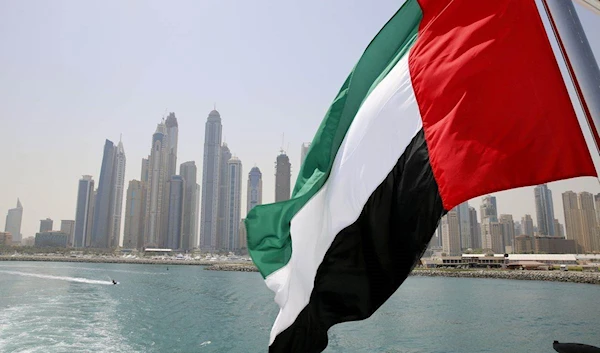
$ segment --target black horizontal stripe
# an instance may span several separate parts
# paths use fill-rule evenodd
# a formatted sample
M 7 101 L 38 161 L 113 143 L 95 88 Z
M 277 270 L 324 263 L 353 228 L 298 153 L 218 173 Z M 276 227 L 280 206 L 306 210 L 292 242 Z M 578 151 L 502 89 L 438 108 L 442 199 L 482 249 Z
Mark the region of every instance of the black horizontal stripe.
M 301 352 L 305 353 L 320 352 L 326 348 L 328 341 L 327 331 L 331 326 L 343 322 L 361 320 L 369 317 L 394 293 L 407 277 L 424 252 L 441 218 L 445 213 L 429 161 L 429 154 L 422 129 L 413 139 L 386 178 L 369 198 L 357 221 L 337 234 L 318 269 L 309 302 L 292 325 L 278 335 L 269 349 L 270 352 Z

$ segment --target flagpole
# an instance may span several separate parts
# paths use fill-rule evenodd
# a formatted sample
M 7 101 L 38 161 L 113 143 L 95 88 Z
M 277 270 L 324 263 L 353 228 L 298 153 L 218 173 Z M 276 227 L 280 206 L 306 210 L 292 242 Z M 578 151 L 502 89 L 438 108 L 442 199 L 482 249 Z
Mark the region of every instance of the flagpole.
M 600 156 L 600 71 L 572 1 L 566 0 L 541 0 L 558 43 L 562 55 L 573 83 L 575 90 L 596 147 L 596 151 Z

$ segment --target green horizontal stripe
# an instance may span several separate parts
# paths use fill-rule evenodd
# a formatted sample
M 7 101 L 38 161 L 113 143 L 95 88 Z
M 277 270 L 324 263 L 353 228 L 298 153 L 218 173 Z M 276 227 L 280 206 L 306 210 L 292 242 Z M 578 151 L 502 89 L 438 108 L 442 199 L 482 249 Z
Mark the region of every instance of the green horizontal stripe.
M 321 188 L 329 177 L 331 169 L 339 148 L 358 110 L 373 89 L 383 80 L 399 59 L 406 55 L 416 39 L 419 24 L 422 18 L 422 12 L 416 0 L 407 0 L 396 14 L 392 17 L 371 42 L 347 78 L 318 129 L 301 168 L 290 200 L 254 207 L 247 216 L 245 221 L 249 253 L 264 278 L 288 263 L 292 253 L 290 230 L 290 222 L 295 215 Z

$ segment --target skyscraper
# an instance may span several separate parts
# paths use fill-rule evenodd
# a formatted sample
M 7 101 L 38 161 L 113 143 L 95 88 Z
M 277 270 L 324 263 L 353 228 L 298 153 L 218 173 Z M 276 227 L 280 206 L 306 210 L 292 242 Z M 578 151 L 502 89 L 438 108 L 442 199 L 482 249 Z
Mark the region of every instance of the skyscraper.
M 302 144 L 301 149 L 301 161 L 300 166 L 303 164 L 309 149 L 311 144 L 310 142 L 306 142 Z
M 512 215 L 508 214 L 501 214 L 499 218 L 499 222 L 501 227 L 501 231 L 503 238 L 503 243 L 505 247 L 508 246 L 514 247 L 515 227 Z
M 139 249 L 143 248 L 144 211 L 145 209 L 144 196 L 145 190 L 143 182 L 136 180 L 131 180 L 128 185 L 126 201 L 123 244 L 123 248 L 130 249 Z
M 228 191 L 229 186 L 228 171 L 228 161 L 231 159 L 232 155 L 226 143 L 223 143 L 220 149 L 219 162 L 218 192 L 217 213 L 217 225 L 215 249 L 228 249 L 228 240 L 229 236 L 227 230 L 227 211 L 230 197 Z
M 61 220 L 61 222 L 60 231 L 68 235 L 68 242 L 69 246 L 73 246 L 74 237 L 75 225 L 75 221 L 73 220 Z
M 170 112 L 165 122 L 166 132 L 166 152 L 167 156 L 166 167 L 166 182 L 170 185 L 171 177 L 177 174 L 177 157 L 178 135 L 178 123 L 174 112 Z M 171 202 L 170 197 L 170 192 L 167 185 L 164 194 L 161 219 L 164 220 L 161 224 L 161 232 L 160 230 L 161 237 L 160 246 L 166 246 L 168 234 L 169 225 L 168 221 L 170 216 L 169 211 Z
M 197 246 L 198 212 L 198 207 L 197 203 L 199 186 L 196 181 L 197 173 L 197 169 L 194 161 L 188 161 L 180 165 L 180 174 L 184 181 L 185 189 L 184 189 L 182 237 L 182 241 L 181 248 L 185 250 L 191 250 Z
M 497 205 L 495 196 L 487 195 L 482 198 L 482 203 L 480 207 L 481 218 L 482 222 L 489 219 L 492 222 L 498 222 Z
M 515 237 L 523 234 L 521 223 L 520 221 L 514 221 L 514 229 Z
M 109 248 L 110 232 L 113 226 L 112 217 L 114 213 L 113 210 L 114 203 L 113 202 L 115 185 L 116 153 L 116 149 L 112 141 L 106 139 L 105 143 L 103 156 L 94 211 L 94 220 L 92 228 L 92 233 L 91 246 L 94 248 Z
M 554 219 L 554 222 L 555 236 L 563 238 L 565 238 L 565 234 L 563 225 L 560 223 L 559 223 L 558 219 Z
M 169 192 L 169 199 L 167 241 L 166 246 L 171 249 L 182 249 L 182 233 L 184 209 L 184 192 L 185 186 L 184 179 L 178 175 L 173 175 L 170 179 L 168 188 Z
M 442 234 L 442 243 L 443 251 L 446 255 L 451 256 L 457 256 L 461 254 L 460 234 L 460 230 L 457 206 L 448 212 L 441 220 Z
M 149 177 L 149 164 L 150 156 L 147 157 L 149 158 L 142 158 L 141 171 L 141 176 L 140 181 L 144 182 L 145 183 L 148 181 Z
M 477 213 L 476 209 L 473 207 L 469 207 L 469 214 L 471 231 L 471 235 L 472 239 L 471 240 L 472 248 L 475 249 L 481 249 L 482 247 L 481 241 L 480 226 L 479 221 L 478 223 Z
M 91 175 L 85 175 L 79 180 L 78 189 L 75 223 L 75 229 L 73 246 L 77 248 L 81 248 L 89 246 L 91 235 L 93 220 L 94 194 L 94 182 Z
M 489 222 L 487 224 L 489 228 L 486 232 L 486 237 L 483 239 L 488 243 L 484 243 L 483 246 L 484 249 L 490 249 L 496 254 L 501 254 L 505 253 L 505 246 L 502 233 L 501 224 L 498 222 Z
M 140 188 L 136 196 L 141 198 L 140 202 L 140 225 L 138 237 L 136 238 L 135 243 L 131 242 L 129 244 L 136 244 L 135 248 L 139 249 L 143 249 L 145 246 L 145 223 L 148 218 L 147 215 L 147 198 L 149 186 L 148 182 L 149 180 L 150 155 L 146 158 L 142 158 L 140 180 L 140 184 L 135 186 Z M 127 247 L 131 249 L 131 246 Z
M 241 219 L 239 227 L 239 247 L 242 254 L 247 254 L 247 234 L 245 224 L 245 219 Z
M 177 174 L 177 157 L 178 135 L 178 122 L 174 112 L 170 112 L 166 120 L 165 124 L 167 131 L 168 142 L 167 149 L 167 157 L 168 161 L 167 172 L 167 179 Z
M 258 167 L 254 166 L 250 171 L 248 175 L 247 192 L 247 202 L 246 215 L 254 207 L 258 205 L 262 204 L 262 173 Z
M 440 247 L 442 243 L 442 219 L 440 219 L 440 221 L 428 245 L 428 249 L 432 249 L 436 248 L 436 249 Z
M 551 190 L 549 190 L 546 184 L 535 186 L 534 192 L 538 232 L 542 235 L 551 236 L 555 236 L 554 223 L 554 213 L 552 195 Z
M 284 201 L 290 199 L 291 168 L 291 165 L 288 158 L 283 149 L 276 159 L 275 186 L 275 202 Z
M 458 217 L 461 249 L 467 249 L 472 248 L 472 236 L 471 232 L 469 206 L 467 200 L 457 206 L 457 213 Z
M 575 241 L 576 252 L 579 253 L 584 252 L 584 241 L 582 232 L 581 215 L 581 211 L 579 208 L 579 204 L 577 194 L 572 191 L 569 191 L 562 193 L 562 197 L 564 213 L 566 233 L 567 238 Z
M 528 235 L 528 236 L 532 237 L 534 236 L 534 232 L 533 221 L 530 214 L 525 214 L 522 218 L 521 222 L 522 234 Z
M 40 223 L 40 228 L 39 232 L 41 233 L 45 232 L 49 232 L 53 230 L 53 220 L 49 218 L 44 219 L 46 220 L 41 220 Z
M 600 250 L 599 246 L 599 231 L 595 212 L 593 195 L 588 192 L 582 192 L 578 194 L 578 198 L 581 218 L 581 237 L 582 241 L 581 243 L 583 253 L 592 253 Z
M 216 245 L 219 186 L 219 171 L 220 161 L 219 157 L 220 153 L 222 133 L 222 127 L 220 114 L 215 109 L 209 113 L 205 126 L 205 134 L 204 147 L 201 207 L 200 248 L 204 250 L 214 250 Z
M 192 248 L 197 249 L 195 248 L 199 248 L 199 233 L 200 223 L 199 216 L 201 204 L 200 201 L 201 190 L 199 184 L 196 184 L 196 188 L 195 211 L 196 209 L 194 228 L 193 235 L 194 233 L 194 239 Z
M 157 126 L 156 130 L 152 137 L 152 146 L 148 166 L 148 180 L 146 184 L 146 199 L 144 229 L 144 247 L 159 247 L 163 245 L 166 239 L 166 226 L 168 213 L 163 209 L 168 206 L 167 179 L 168 168 L 167 149 L 168 141 L 165 123 L 161 122 Z
M 22 205 L 19 199 L 17 199 L 17 204 L 15 208 L 9 209 L 6 217 L 5 228 L 5 232 L 11 233 L 11 239 L 12 244 L 20 244 L 22 239 L 21 228 L 22 221 L 23 209 Z
M 227 176 L 228 184 L 227 192 L 228 196 L 227 203 L 227 214 L 226 221 L 227 227 L 226 231 L 227 237 L 224 248 L 230 251 L 235 251 L 239 250 L 239 226 L 241 218 L 241 197 L 242 175 L 242 162 L 235 156 L 228 161 L 228 172 Z
M 115 150 L 115 163 L 113 183 L 113 193 L 111 209 L 112 214 L 110 223 L 111 222 L 109 242 L 109 247 L 116 247 L 120 246 L 121 240 L 121 227 L 122 209 L 124 185 L 125 176 L 126 160 L 123 144 L 121 140 L 120 140 Z
M 483 249 L 487 250 L 491 250 L 495 252 L 504 252 L 504 246 L 499 224 L 498 219 L 496 197 L 489 195 L 487 195 L 482 198 L 482 203 L 480 207 L 481 219 L 481 244 Z

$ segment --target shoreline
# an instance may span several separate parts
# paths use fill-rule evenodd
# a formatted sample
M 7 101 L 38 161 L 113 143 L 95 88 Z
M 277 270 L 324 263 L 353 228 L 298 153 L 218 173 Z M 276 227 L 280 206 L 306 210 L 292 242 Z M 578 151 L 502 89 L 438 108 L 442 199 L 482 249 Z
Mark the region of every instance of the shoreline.
M 107 257 L 106 258 L 100 257 L 80 257 L 58 256 L 38 256 L 30 255 L 22 256 L 0 255 L 0 262 L 6 261 L 43 262 L 69 262 L 92 263 L 130 264 L 163 265 L 176 265 L 199 266 L 210 266 L 215 264 L 215 261 L 197 260 L 153 259 L 151 258 L 133 258 Z M 247 266 L 247 264 L 239 262 L 231 262 L 227 264 L 236 265 Z
M 419 269 L 412 270 L 410 276 L 433 277 L 487 278 L 492 279 L 523 280 L 551 281 L 555 282 L 580 283 L 600 285 L 600 272 L 561 271 L 557 270 L 549 271 L 535 270 L 505 270 L 485 269 L 459 270 Z M 219 271 L 250 272 L 258 272 L 257 267 L 253 264 L 245 262 L 219 262 L 200 260 L 141 259 L 113 258 L 90 258 L 51 256 L 22 256 L 0 255 L 0 261 L 25 261 L 60 262 L 103 263 L 137 264 L 168 265 L 205 266 L 204 270 Z

